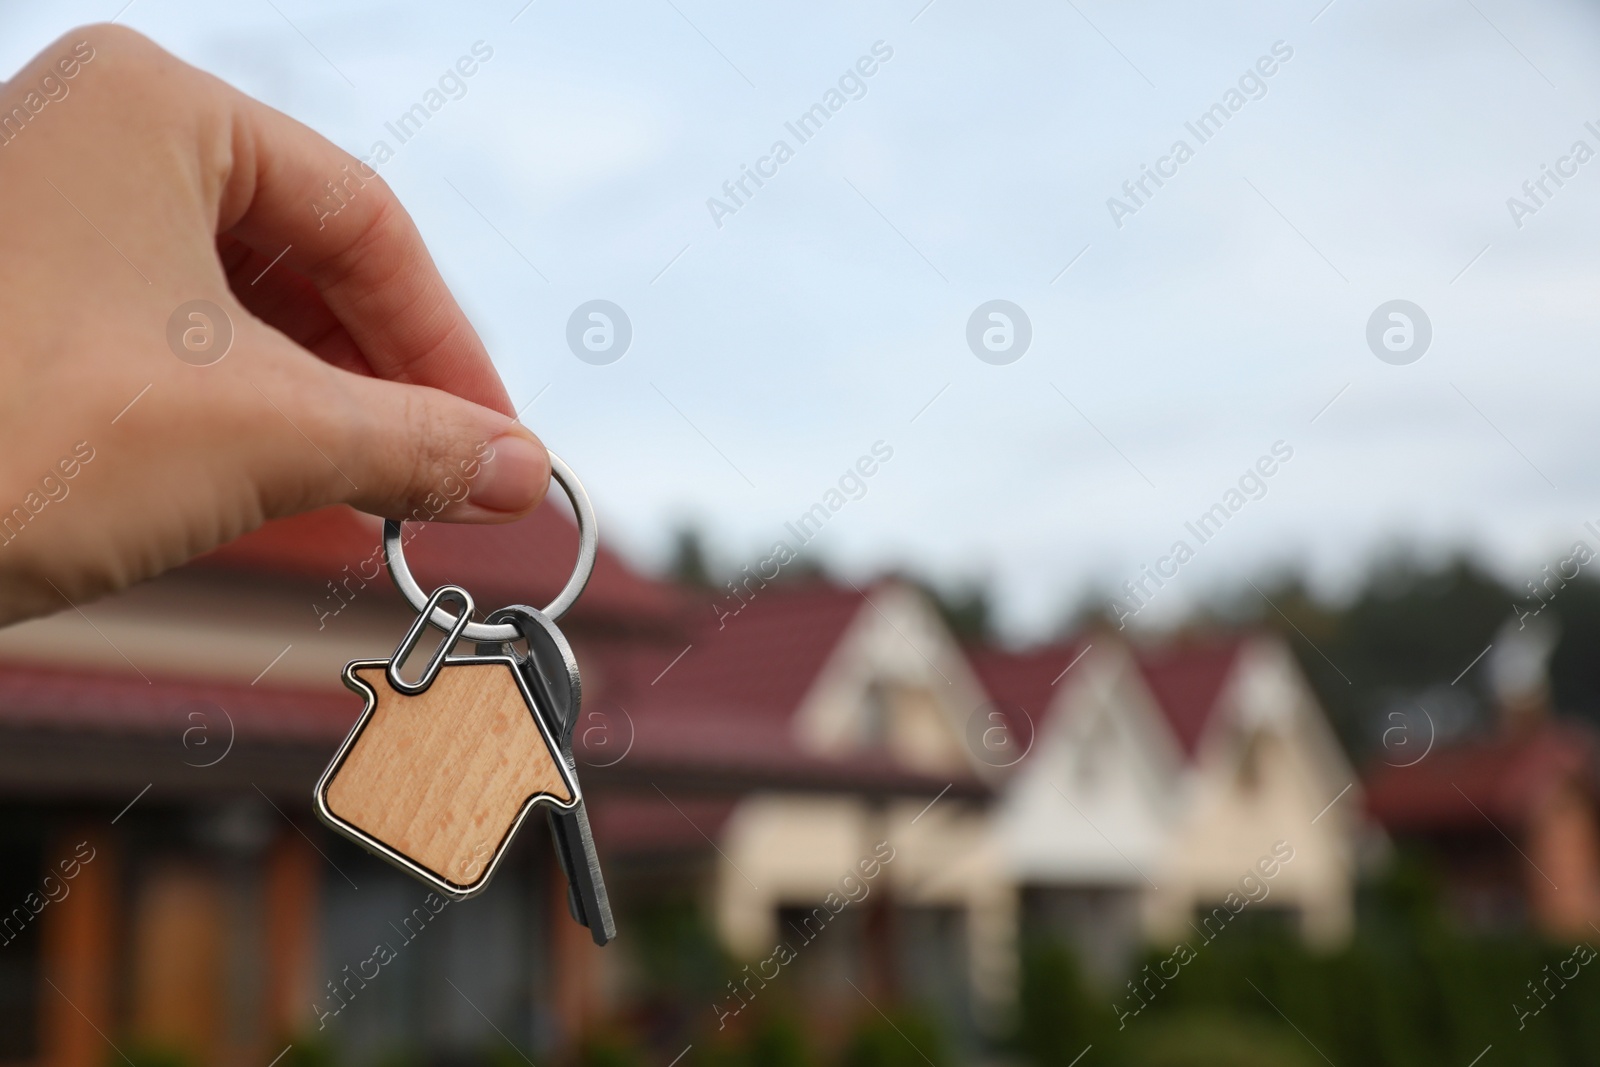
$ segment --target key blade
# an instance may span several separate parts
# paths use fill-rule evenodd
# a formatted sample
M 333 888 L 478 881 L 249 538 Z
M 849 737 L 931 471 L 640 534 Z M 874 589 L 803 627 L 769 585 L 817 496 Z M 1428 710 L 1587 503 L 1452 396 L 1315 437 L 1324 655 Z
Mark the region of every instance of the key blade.
M 569 832 L 575 833 L 579 847 L 573 853 L 574 867 L 575 885 L 594 941 L 597 946 L 603 946 L 616 937 L 615 924 L 594 844 L 586 807 L 581 800 L 571 813 L 560 813 L 555 817 L 569 824 Z
M 569 912 L 574 921 L 587 927 L 590 923 L 585 913 L 574 875 L 574 870 L 579 858 L 573 846 L 573 840 L 564 823 L 558 819 L 557 812 L 546 813 L 559 866 L 566 881 Z

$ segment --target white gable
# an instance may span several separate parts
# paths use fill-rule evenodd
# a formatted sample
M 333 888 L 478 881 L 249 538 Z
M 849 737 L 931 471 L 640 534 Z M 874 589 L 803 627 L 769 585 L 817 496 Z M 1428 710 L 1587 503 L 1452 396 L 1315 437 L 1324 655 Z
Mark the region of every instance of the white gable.
M 893 583 L 869 590 L 802 703 L 793 721 L 802 747 L 814 752 L 835 755 L 884 748 L 905 767 L 932 775 L 992 772 L 968 750 L 968 720 L 981 715 L 987 697 L 960 647 L 926 598 L 914 589 Z
M 1170 834 L 1181 756 L 1123 646 L 1109 642 L 1096 645 L 1062 684 L 1063 688 L 1039 724 L 1035 750 L 1019 765 L 1007 788 L 996 820 L 1003 852 L 1016 880 L 1024 884 L 1125 885 L 1143 887 L 1158 879 Z

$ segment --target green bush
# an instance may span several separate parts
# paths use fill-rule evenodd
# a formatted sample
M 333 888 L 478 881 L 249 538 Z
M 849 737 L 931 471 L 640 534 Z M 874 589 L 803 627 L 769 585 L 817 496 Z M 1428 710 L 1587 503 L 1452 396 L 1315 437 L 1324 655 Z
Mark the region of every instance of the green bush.
M 614 1037 L 604 1037 L 595 1035 L 585 1039 L 581 1045 L 577 1062 L 580 1067 L 647 1067 L 648 1060 L 644 1054 L 631 1043 Z
M 752 1067 L 813 1067 L 815 1060 L 801 1024 L 792 1017 L 782 1016 L 765 1020 L 755 1030 L 749 1042 L 749 1061 Z
M 1132 1025 L 1121 1062 L 1142 1067 L 1319 1067 L 1324 1061 L 1292 1029 L 1281 1024 L 1274 1026 L 1217 1013 L 1200 1014 L 1176 1013 L 1167 1018 L 1151 1019 L 1141 1025 Z
M 861 1024 L 846 1044 L 840 1063 L 841 1067 L 925 1067 L 930 1062 L 940 1067 L 952 1063 L 940 1030 L 919 1014 L 899 1011 L 887 1018 L 875 1014 Z
M 1047 943 L 1030 946 L 1024 953 L 1017 1046 L 1035 1067 L 1069 1067 L 1089 1044 L 1103 1043 L 1113 1027 L 1109 996 L 1096 997 L 1085 984 L 1073 955 L 1063 946 Z
M 1295 1036 L 1301 1058 L 1316 1046 L 1310 1062 L 1369 1067 L 1422 1067 L 1439 1063 L 1471 1064 L 1489 1046 L 1519 1067 L 1592 1067 L 1600 1061 L 1600 959 L 1580 968 L 1570 980 L 1558 981 L 1553 974 L 1573 971 L 1573 945 L 1547 943 L 1530 936 L 1465 935 L 1437 919 L 1417 922 L 1418 894 L 1401 894 L 1400 913 L 1365 921 L 1352 942 L 1332 953 L 1313 952 L 1289 931 L 1226 929 L 1210 943 L 1193 937 L 1194 959 L 1163 984 L 1155 981 L 1143 995 L 1148 1004 L 1119 1027 L 1099 1025 L 1093 996 L 1085 995 L 1067 956 L 1039 949 L 1023 972 L 1017 1045 L 1031 1067 L 1065 1067 L 1092 1041 L 1094 1064 L 1256 1063 L 1241 1051 L 1250 1044 L 1271 1049 L 1270 1034 Z M 1125 1007 L 1133 1002 L 1113 989 L 1103 996 L 1108 1012 L 1113 999 Z M 1172 1059 L 1189 1051 L 1225 1057 L 1205 1060 Z M 1528 983 L 1539 985 L 1543 1000 L 1535 1000 Z M 1216 1023 L 1216 1032 L 1202 1040 L 1208 1021 Z M 1169 948 L 1152 955 L 1151 962 L 1170 955 Z M 1519 1015 L 1543 1003 L 1537 1014 Z
M 134 1045 L 126 1048 L 126 1057 L 121 1050 L 111 1053 L 105 1063 L 119 1067 L 126 1067 L 130 1064 L 134 1067 L 194 1067 L 196 1061 L 181 1052 L 160 1046 L 146 1045 Z
M 318 1037 L 304 1036 L 291 1042 L 286 1040 L 282 1043 L 289 1047 L 275 1067 L 337 1067 L 338 1061 L 329 1045 Z

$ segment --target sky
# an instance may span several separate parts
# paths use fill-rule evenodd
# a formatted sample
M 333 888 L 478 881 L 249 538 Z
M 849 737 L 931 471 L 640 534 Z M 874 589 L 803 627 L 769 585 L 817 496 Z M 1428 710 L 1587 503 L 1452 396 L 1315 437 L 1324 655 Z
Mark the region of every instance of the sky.
M 697 523 L 726 561 L 766 558 L 807 510 L 844 501 L 799 553 L 856 579 L 905 566 L 943 583 L 992 582 L 1010 636 L 1042 635 L 1092 590 L 1116 591 L 1151 568 L 1133 625 L 1164 625 L 1220 589 L 1295 566 L 1335 594 L 1397 542 L 1431 558 L 1468 550 L 1519 587 L 1600 521 L 1594 406 L 1600 175 L 1600 132 L 1600 8 L 1557 0 L 1194 4 L 940 0 L 723 6 L 702 0 L 420 4 L 0 2 L 0 76 L 79 23 L 117 19 L 365 158 L 387 143 L 379 169 L 411 212 L 532 428 L 584 478 L 606 542 L 643 567 L 661 566 L 678 525 Z M 484 58 L 404 144 L 389 128 L 477 46 Z M 623 311 L 621 329 L 607 330 L 579 307 L 599 299 Z M 790 130 L 816 104 L 827 121 Z

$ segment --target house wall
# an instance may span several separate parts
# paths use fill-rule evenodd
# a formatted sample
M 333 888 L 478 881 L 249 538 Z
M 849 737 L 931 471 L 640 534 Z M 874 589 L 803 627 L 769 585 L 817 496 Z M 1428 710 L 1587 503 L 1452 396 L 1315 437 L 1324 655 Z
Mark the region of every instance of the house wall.
M 1558 786 L 1530 822 L 1525 847 L 1530 863 L 1519 870 L 1525 881 L 1533 922 L 1543 932 L 1554 937 L 1592 937 L 1592 923 L 1600 923 L 1600 830 L 1597 826 L 1594 803 L 1586 791 L 1569 781 Z
M 779 924 L 779 909 L 797 907 L 863 913 L 874 908 L 948 908 L 962 911 L 972 1009 L 980 1026 L 994 1020 L 1014 996 L 1017 898 L 1009 881 L 995 873 L 1003 869 L 985 811 L 969 801 L 907 799 L 881 804 L 853 798 L 768 794 L 744 799 L 727 822 L 720 845 L 727 860 L 716 866 L 715 908 L 719 935 L 735 957 L 752 962 L 769 958 L 781 942 L 800 955 L 814 950 L 815 943 L 840 934 L 831 918 L 819 935 L 811 926 L 799 931 Z
M 733 953 L 752 960 L 770 956 L 779 940 L 798 936 L 778 927 L 779 907 L 820 905 L 831 891 L 843 895 L 848 877 L 859 879 L 862 863 L 881 858 L 880 841 L 893 850 L 859 904 L 848 906 L 868 911 L 890 899 L 899 907 L 959 909 L 963 917 L 967 979 L 979 1023 L 996 1020 L 1013 993 L 1017 898 L 994 841 L 987 811 L 968 802 L 935 797 L 871 801 L 859 797 L 762 794 L 742 800 L 727 823 L 720 846 L 728 861 L 717 866 L 717 930 Z M 896 766 L 936 777 L 948 773 L 952 781 L 994 771 L 974 758 L 965 741 L 967 721 L 983 712 L 987 699 L 959 648 L 922 597 L 907 588 L 877 587 L 847 629 L 795 715 L 794 726 L 803 746 L 817 753 L 858 756 L 875 750 L 889 756 Z
M 1232 892 L 1244 894 L 1239 885 L 1281 841 L 1293 850 L 1293 858 L 1265 882 L 1265 896 L 1245 907 L 1294 909 L 1304 936 L 1316 943 L 1337 943 L 1352 929 L 1359 791 L 1353 787 L 1329 808 L 1339 792 L 1355 781 L 1293 661 L 1277 642 L 1263 642 L 1244 650 L 1186 776 L 1169 856 L 1156 880 L 1162 888 L 1147 895 L 1146 916 L 1150 936 L 1162 939 L 1184 936 L 1195 909 L 1219 904 Z
M 1181 769 L 1179 756 L 1123 649 L 1110 643 L 1091 650 L 1063 683 L 1062 693 L 1037 725 L 1035 749 L 1014 769 L 997 812 L 996 831 L 1009 873 L 1019 884 L 1125 888 L 1139 893 L 1151 887 L 1147 877 L 1164 863 L 1172 818 L 1170 784 Z
M 1128 652 L 1113 640 L 1100 641 L 1073 673 L 1041 723 L 1037 749 L 1014 770 L 998 810 L 996 831 L 1008 871 L 1026 891 L 1037 926 L 1074 942 L 1084 962 L 1103 979 L 1127 964 L 1138 939 L 1162 941 L 1195 936 L 1191 920 L 1199 907 L 1221 903 L 1265 857 L 1275 876 L 1253 889 L 1258 911 L 1289 906 L 1307 937 L 1324 944 L 1346 937 L 1352 925 L 1359 796 L 1354 788 L 1325 813 L 1328 803 L 1355 779 L 1296 664 L 1279 642 L 1261 638 L 1242 649 L 1194 755 L 1186 757 Z M 1294 850 L 1292 861 L 1274 860 L 1273 845 L 1281 841 Z
M 374 587 L 349 593 L 353 601 L 336 616 L 317 617 L 316 606 L 327 602 L 328 592 L 309 581 L 254 579 L 204 572 L 180 571 L 164 575 L 83 607 L 0 629 L 0 660 L 35 666 L 79 666 L 99 671 L 122 672 L 132 668 L 148 676 L 210 679 L 248 684 L 270 668 L 259 684 L 342 692 L 341 673 L 349 659 L 387 656 L 397 645 L 409 618 L 390 592 Z

